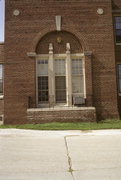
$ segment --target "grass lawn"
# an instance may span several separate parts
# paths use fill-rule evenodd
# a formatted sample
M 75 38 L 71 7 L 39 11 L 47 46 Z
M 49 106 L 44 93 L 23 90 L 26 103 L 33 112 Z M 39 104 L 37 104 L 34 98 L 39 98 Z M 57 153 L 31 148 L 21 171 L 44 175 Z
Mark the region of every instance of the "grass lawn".
M 33 124 L 17 125 L 0 125 L 0 128 L 10 128 L 25 129 L 42 130 L 91 130 L 108 129 L 121 129 L 121 120 L 117 120 L 113 119 L 114 120 L 107 120 L 96 123 L 97 122 L 89 123 L 82 123 L 84 122 L 76 123 L 59 123 L 53 122 L 53 123 L 37 124 Z

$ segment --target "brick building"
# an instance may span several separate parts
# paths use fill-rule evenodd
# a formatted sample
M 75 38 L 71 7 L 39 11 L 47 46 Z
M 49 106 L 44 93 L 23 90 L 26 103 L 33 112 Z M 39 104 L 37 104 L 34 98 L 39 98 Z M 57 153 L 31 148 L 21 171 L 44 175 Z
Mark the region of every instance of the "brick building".
M 6 0 L 5 27 L 5 43 L 0 45 L 0 63 L 1 93 L 0 104 L 2 108 L 0 110 L 2 116 L 4 113 L 4 123 L 7 124 L 37 123 L 57 121 L 64 121 L 66 122 L 73 121 L 77 122 L 82 121 L 94 121 L 109 118 L 119 118 L 121 110 L 121 23 L 121 4 L 120 0 L 65 0 Z

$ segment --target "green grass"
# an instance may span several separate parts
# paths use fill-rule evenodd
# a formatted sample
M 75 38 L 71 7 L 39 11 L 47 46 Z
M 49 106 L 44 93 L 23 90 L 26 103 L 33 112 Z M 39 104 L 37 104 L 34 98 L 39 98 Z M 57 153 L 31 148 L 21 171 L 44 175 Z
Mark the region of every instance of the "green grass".
M 107 120 L 96 123 L 97 122 L 93 123 L 81 123 L 83 122 L 77 123 L 59 123 L 53 122 L 53 123 L 37 124 L 32 124 L 16 125 L 0 125 L 0 128 L 10 128 L 25 129 L 42 130 L 92 130 L 109 129 L 121 129 L 121 120 L 116 120 L 112 119 L 114 120 Z

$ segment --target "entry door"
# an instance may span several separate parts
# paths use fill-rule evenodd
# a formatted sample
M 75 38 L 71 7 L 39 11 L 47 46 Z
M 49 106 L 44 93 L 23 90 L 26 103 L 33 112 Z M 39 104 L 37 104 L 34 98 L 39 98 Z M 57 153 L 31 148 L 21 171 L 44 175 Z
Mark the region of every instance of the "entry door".
M 37 76 L 38 80 L 38 104 L 47 104 L 49 102 L 49 98 L 48 85 L 48 60 L 44 59 L 42 60 L 38 60 L 37 62 L 38 74 L 38 78 Z

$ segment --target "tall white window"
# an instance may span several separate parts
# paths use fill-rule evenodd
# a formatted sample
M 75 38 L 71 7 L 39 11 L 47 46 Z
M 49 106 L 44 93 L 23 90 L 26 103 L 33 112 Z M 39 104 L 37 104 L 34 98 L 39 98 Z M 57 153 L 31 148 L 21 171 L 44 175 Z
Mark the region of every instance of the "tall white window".
M 72 59 L 72 93 L 75 94 L 83 94 L 84 92 L 84 83 L 83 70 L 83 66 L 82 61 L 79 57 L 79 59 Z
M 37 61 L 38 62 L 37 66 L 38 64 L 38 103 L 47 103 L 49 99 L 48 90 L 48 60 L 43 60 L 45 59 Z
M 121 43 L 121 16 L 117 16 L 116 18 L 115 16 L 115 24 L 116 38 L 116 43 Z
M 4 94 L 3 93 L 3 66 L 4 65 L 0 64 L 0 95 Z
M 65 68 L 65 59 L 55 59 L 55 88 L 56 102 L 59 103 L 65 103 L 66 101 L 66 83 Z

